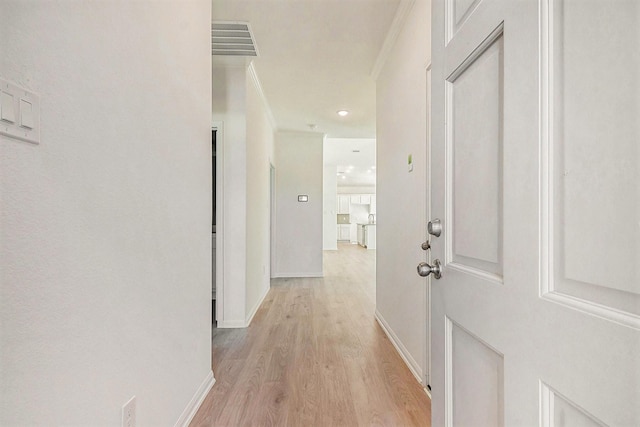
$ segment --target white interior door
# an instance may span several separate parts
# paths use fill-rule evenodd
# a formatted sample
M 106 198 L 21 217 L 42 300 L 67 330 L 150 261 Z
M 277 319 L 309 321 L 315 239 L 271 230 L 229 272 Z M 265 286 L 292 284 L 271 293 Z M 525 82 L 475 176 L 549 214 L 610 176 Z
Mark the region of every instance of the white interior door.
M 443 261 L 442 279 L 431 280 L 433 426 L 488 426 L 539 425 L 543 426 L 640 425 L 640 28 L 640 2 L 633 0 L 433 0 L 432 21 L 432 112 L 431 165 L 432 217 L 442 219 L 443 231 L 440 237 L 431 236 L 431 259 Z

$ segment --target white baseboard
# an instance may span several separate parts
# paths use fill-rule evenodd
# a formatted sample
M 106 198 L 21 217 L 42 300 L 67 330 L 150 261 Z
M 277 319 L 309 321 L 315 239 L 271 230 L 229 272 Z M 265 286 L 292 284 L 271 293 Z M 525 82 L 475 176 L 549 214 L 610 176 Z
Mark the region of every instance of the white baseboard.
M 221 329 L 228 328 L 242 328 L 246 327 L 246 321 L 244 320 L 228 320 L 226 321 L 218 321 L 216 327 Z
M 210 390 L 215 383 L 215 379 L 212 371 L 209 371 L 208 375 L 202 383 L 181 415 L 175 424 L 175 427 L 188 427 Z
M 218 321 L 216 327 L 221 329 L 230 328 L 244 328 L 248 327 L 253 319 L 259 308 L 264 301 L 271 287 L 267 287 L 247 317 L 243 320 L 238 320 Z
M 252 309 L 250 313 L 247 317 L 245 323 L 247 327 L 250 325 L 257 311 L 263 302 L 267 295 L 270 289 L 270 286 L 267 286 L 263 294 Z
M 323 272 L 319 272 L 315 273 L 303 272 L 305 273 L 277 273 L 272 276 L 274 278 L 313 278 L 324 277 L 324 276 Z
M 422 370 L 408 351 L 376 308 L 375 317 L 381 327 L 407 366 L 419 383 L 422 384 L 423 373 Z

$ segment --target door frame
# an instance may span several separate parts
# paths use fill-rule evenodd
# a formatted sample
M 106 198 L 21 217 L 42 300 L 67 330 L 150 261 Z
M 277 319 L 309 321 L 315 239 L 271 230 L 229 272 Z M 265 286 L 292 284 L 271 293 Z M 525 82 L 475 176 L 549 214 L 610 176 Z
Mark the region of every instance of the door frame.
M 270 170 L 269 182 L 270 188 L 270 234 L 269 238 L 270 242 L 270 268 L 269 277 L 272 278 L 275 270 L 276 238 L 275 240 L 276 232 L 276 168 L 270 160 L 269 164 Z
M 430 60 L 425 68 L 426 88 L 426 141 L 425 160 L 426 170 L 424 178 L 426 184 L 425 211 L 425 221 L 423 234 L 426 242 L 430 236 L 427 232 L 427 223 L 431 217 L 431 185 L 432 179 L 430 163 L 431 157 L 431 88 L 432 66 Z M 431 313 L 431 276 L 427 279 L 425 300 L 426 308 L 426 332 L 425 355 L 425 371 L 423 375 L 423 386 L 431 398 L 431 388 L 430 384 L 431 378 L 431 334 L 432 330 Z M 425 261 L 431 265 L 430 255 L 431 251 L 425 251 Z
M 218 322 L 224 318 L 224 305 L 225 289 L 224 276 L 225 244 L 224 233 L 225 229 L 224 224 L 224 125 L 222 121 L 212 121 L 212 130 L 216 130 L 216 261 L 216 275 L 215 279 L 216 287 L 216 321 Z

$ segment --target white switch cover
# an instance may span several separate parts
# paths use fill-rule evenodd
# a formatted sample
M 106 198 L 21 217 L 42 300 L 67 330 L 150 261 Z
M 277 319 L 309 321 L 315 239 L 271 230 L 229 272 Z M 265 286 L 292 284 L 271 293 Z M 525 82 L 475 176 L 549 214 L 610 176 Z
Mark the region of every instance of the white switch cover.
M 40 100 L 39 96 L 5 80 L 0 80 L 0 98 L 1 102 L 0 121 L 0 134 L 12 138 L 34 143 L 40 143 Z
M 33 129 L 34 122 L 33 121 L 33 107 L 31 103 L 22 99 L 20 101 L 20 125 L 25 128 L 29 129 Z
M 14 101 L 14 96 L 10 93 L 2 91 L 0 95 L 1 103 L 0 101 L 1 110 L 0 119 L 5 122 L 13 124 L 15 122 Z

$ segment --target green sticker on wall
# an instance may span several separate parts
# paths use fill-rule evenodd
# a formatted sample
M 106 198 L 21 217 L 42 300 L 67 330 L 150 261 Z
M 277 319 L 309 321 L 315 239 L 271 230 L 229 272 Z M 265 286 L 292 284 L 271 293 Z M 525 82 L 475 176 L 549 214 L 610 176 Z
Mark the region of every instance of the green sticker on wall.
M 410 154 L 409 153 L 407 162 L 408 164 L 408 170 L 410 173 L 413 169 L 412 154 Z

